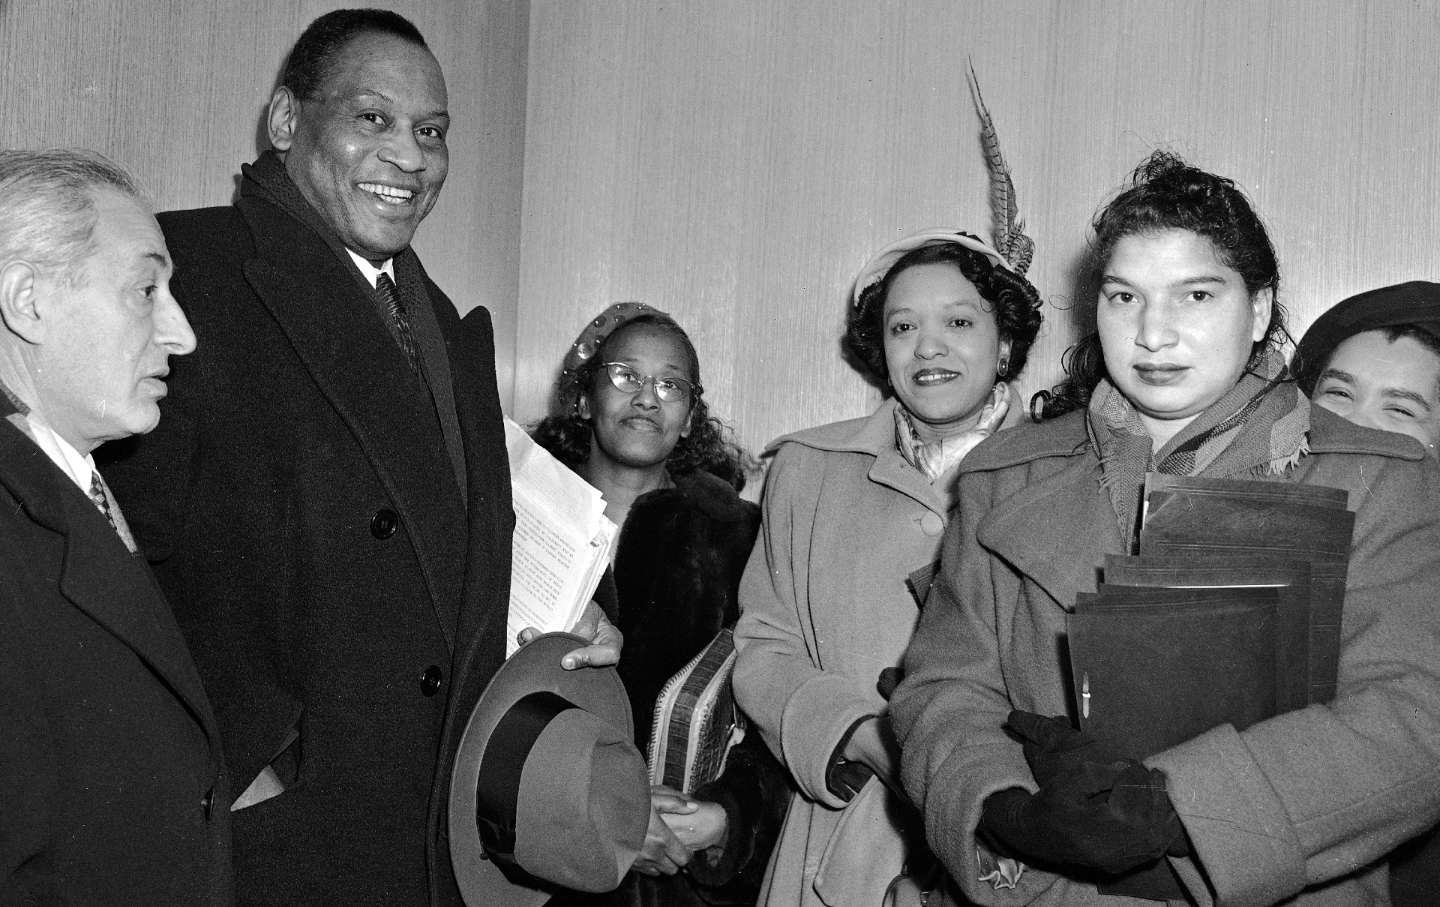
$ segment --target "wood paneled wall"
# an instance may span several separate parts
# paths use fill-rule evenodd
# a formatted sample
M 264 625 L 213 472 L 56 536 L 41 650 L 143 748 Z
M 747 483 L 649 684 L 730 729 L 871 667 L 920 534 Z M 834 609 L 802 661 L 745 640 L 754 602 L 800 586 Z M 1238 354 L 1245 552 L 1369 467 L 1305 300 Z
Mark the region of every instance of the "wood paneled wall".
M 879 245 L 921 227 L 949 225 L 987 231 L 985 176 L 964 69 L 973 60 L 1002 138 L 1038 254 L 1031 276 L 1048 301 L 1047 322 L 1021 386 L 1025 393 L 1055 381 L 1076 321 L 1076 274 L 1090 216 L 1152 148 L 1169 148 L 1246 186 L 1271 226 L 1285 268 L 1282 295 L 1297 332 L 1344 295 L 1385 283 L 1440 274 L 1440 135 L 1432 109 L 1440 88 L 1440 15 L 1431 4 L 1398 0 L 702 0 L 688 4 L 650 0 L 438 0 L 378 3 L 413 17 L 445 66 L 455 120 L 450 181 L 416 245 L 462 311 L 482 302 L 496 315 L 502 397 L 525 422 L 543 414 L 562 352 L 583 323 L 612 300 L 642 299 L 674 313 L 698 341 L 713 409 L 730 420 L 751 448 L 794 428 L 867 413 L 880 395 L 839 357 L 846 293 L 853 272 Z M 308 21 L 339 2 L 252 3 L 239 0 L 0 0 L 0 145 L 80 144 L 105 150 L 135 170 L 165 209 L 226 202 L 239 168 L 261 145 L 261 115 L 285 51 Z
M 706 0 L 702 2 L 533 0 L 531 7 L 515 413 L 527 421 L 542 414 L 563 351 L 585 321 L 612 300 L 641 299 L 673 313 L 698 341 L 711 403 L 753 448 L 799 427 L 868 413 L 879 397 L 838 355 L 848 282 L 874 248 L 928 225 L 989 230 L 977 123 L 963 74 L 973 60 L 1015 176 L 1020 202 L 1039 249 L 1031 277 L 1048 300 L 1047 323 L 1022 384 L 1026 393 L 1059 378 L 1059 355 L 1073 339 L 1076 273 L 1090 217 L 1153 148 L 1168 148 L 1245 186 L 1269 224 L 1283 262 L 1282 297 L 1298 335 L 1322 310 L 1352 292 L 1407 279 L 1440 277 L 1440 136 L 1434 109 L 1440 90 L 1440 16 L 1432 4 L 1394 0 L 1188 0 Z
M 131 168 L 152 193 L 159 209 L 225 204 L 232 199 L 240 166 L 265 146 L 262 117 L 286 53 L 305 26 L 321 13 L 347 4 L 331 0 L 260 2 L 253 0 L 0 0 L 0 147 L 86 146 L 105 152 Z M 438 205 L 418 232 L 416 245 L 432 274 L 463 312 L 483 302 L 494 314 L 501 351 L 501 389 L 508 394 L 516 319 L 528 3 L 505 0 L 364 0 L 367 4 L 394 9 L 411 19 L 423 33 L 446 73 L 452 119 L 450 175 Z

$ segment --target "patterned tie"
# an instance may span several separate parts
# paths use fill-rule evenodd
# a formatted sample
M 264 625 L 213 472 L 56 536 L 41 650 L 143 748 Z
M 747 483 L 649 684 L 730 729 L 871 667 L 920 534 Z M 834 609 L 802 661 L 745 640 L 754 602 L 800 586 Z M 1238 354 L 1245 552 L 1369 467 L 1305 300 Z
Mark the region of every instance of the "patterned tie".
M 92 477 L 89 489 L 89 497 L 104 516 L 112 528 L 132 553 L 136 550 L 133 539 L 129 534 L 117 521 L 111 507 L 109 495 L 98 470 L 92 470 Z
M 376 288 L 386 306 L 391 332 L 414 373 L 422 376 L 420 360 L 406 310 L 397 288 L 390 276 L 382 271 L 377 277 Z

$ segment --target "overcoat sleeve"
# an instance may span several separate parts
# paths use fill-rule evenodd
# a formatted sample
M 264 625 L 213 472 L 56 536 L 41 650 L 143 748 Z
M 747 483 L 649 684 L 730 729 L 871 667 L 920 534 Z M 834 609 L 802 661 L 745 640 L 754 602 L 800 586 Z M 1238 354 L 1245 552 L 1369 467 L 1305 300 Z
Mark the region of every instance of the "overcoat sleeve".
M 724 772 L 715 780 L 696 789 L 693 796 L 697 800 L 717 803 L 726 811 L 727 829 L 721 846 L 698 854 L 687 870 L 692 883 L 702 890 L 704 898 L 710 904 L 754 905 L 771 855 L 778 837 L 791 796 L 787 775 L 763 742 L 752 736 L 748 736 L 730 750 Z
M 1440 608 L 1435 597 L 1440 586 L 1440 539 L 1435 506 L 1440 494 L 1435 465 L 1375 457 L 1355 458 L 1361 479 L 1351 489 L 1351 505 L 1357 512 L 1344 607 L 1337 699 L 1288 713 L 1237 732 L 1230 726 L 1218 727 L 1148 761 L 1165 772 L 1171 797 L 1191 840 L 1205 879 L 1186 878 L 1195 890 L 1202 884 L 1226 905 L 1261 905 L 1283 900 L 1306 887 L 1353 872 L 1375 861 L 1440 817 Z
M 856 722 L 879 711 L 880 700 L 873 677 L 867 680 L 824 669 L 810 613 L 828 604 L 809 600 L 807 576 L 824 565 L 811 563 L 811 537 L 824 470 L 823 454 L 795 443 L 783 445 L 770 468 L 763 497 L 760 539 L 751 556 L 740 589 L 741 616 L 736 628 L 737 660 L 733 682 L 738 703 L 749 716 L 772 751 L 788 769 L 800 790 L 809 798 L 832 808 L 841 808 L 845 801 L 827 786 L 827 775 L 837 746 Z M 827 556 L 844 557 L 846 552 L 826 552 Z
M 58 755 L 46 732 L 42 700 L 34 694 L 35 678 L 45 675 L 32 660 L 27 638 L 16 615 L 6 606 L 5 598 L 24 589 L 6 569 L 0 569 L 0 616 L 6 629 L 0 636 L 0 728 L 4 729 L 0 752 L 0 878 L 0 904 L 45 903 L 60 897 L 64 877 L 47 855 L 54 835 L 64 832 L 51 808 L 61 800 L 57 788 L 59 781 L 53 767 L 58 764 Z

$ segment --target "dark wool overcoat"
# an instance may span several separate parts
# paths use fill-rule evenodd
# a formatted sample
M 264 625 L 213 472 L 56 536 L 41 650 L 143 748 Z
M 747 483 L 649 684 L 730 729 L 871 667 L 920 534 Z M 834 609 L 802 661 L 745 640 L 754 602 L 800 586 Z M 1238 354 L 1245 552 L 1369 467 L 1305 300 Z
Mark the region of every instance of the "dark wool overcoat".
M 407 365 L 355 269 L 314 232 L 268 201 L 243 193 L 235 206 L 161 214 L 160 221 L 177 269 L 171 286 L 195 329 L 199 350 L 175 363 L 159 429 L 120 450 L 106 473 L 176 610 L 217 712 L 237 793 L 270 763 L 289 786 L 278 796 L 234 813 L 236 892 L 243 903 L 458 904 L 449 862 L 444 812 L 450 761 L 472 704 L 503 657 L 513 519 L 488 312 L 478 307 L 462 321 L 447 298 L 424 278 L 448 356 L 468 493 L 462 493 L 429 390 Z
M 111 904 L 224 905 L 232 902 L 227 789 L 218 729 L 199 677 L 174 619 L 144 560 L 133 556 L 90 499 L 19 428 L 0 418 L 0 904 Z M 13 409 L 0 396 L 0 411 Z

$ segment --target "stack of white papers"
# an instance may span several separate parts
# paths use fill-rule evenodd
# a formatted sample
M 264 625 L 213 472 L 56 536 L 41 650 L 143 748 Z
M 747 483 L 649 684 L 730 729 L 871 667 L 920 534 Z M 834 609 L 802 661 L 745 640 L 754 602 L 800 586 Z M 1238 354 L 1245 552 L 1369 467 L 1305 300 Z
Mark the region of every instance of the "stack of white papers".
M 512 550 L 512 575 L 508 622 L 507 658 L 517 650 L 516 634 L 530 626 L 545 632 L 571 630 L 591 599 L 607 564 L 618 527 L 604 515 L 603 495 L 533 441 L 519 425 L 507 418 L 504 422 L 511 475 L 515 527 Z

